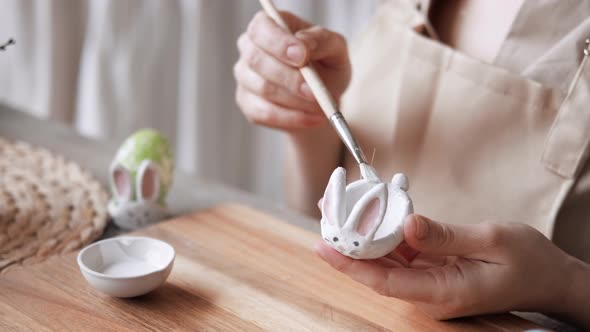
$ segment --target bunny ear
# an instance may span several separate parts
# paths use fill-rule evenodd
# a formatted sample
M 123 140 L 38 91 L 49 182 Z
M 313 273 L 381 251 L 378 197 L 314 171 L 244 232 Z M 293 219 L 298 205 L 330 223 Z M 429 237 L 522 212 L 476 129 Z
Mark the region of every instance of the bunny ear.
M 160 189 L 159 168 L 153 161 L 149 160 L 143 160 L 138 169 L 136 177 L 136 190 L 137 196 L 139 201 L 145 201 L 154 202 L 158 199 Z
M 341 225 L 344 223 L 345 213 L 345 201 L 344 201 L 346 185 L 346 172 L 344 168 L 338 167 L 332 174 L 328 183 L 322 202 L 322 213 L 325 218 L 327 223 L 333 225 Z
M 356 231 L 358 234 L 372 239 L 383 221 L 387 204 L 387 188 L 384 183 L 380 183 L 367 192 L 354 206 L 348 219 L 345 228 Z
M 110 182 L 114 195 L 116 195 L 118 200 L 127 201 L 131 200 L 132 192 L 132 186 L 131 177 L 127 169 L 121 165 L 116 163 L 112 163 L 110 169 Z
M 408 191 L 409 187 L 409 181 L 406 175 L 402 173 L 398 173 L 393 176 L 393 177 L 391 181 L 393 185 L 399 188 L 404 191 Z

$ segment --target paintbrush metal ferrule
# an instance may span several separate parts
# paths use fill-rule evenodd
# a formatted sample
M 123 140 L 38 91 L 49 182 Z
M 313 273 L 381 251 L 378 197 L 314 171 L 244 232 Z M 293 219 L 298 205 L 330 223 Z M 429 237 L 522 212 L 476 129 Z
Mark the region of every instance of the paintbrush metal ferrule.
M 362 151 L 360 147 L 354 137 L 345 119 L 342 114 L 338 111 L 331 115 L 329 119 L 332 125 L 345 145 L 352 154 L 358 164 L 366 164 L 366 160 Z

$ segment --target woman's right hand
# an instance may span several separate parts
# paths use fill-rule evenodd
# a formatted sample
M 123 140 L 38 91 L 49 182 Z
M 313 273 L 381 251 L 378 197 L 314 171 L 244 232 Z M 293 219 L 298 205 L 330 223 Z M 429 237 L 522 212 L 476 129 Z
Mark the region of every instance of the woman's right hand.
M 295 35 L 284 30 L 263 12 L 259 12 L 251 21 L 246 31 L 238 39 L 238 46 L 240 57 L 234 67 L 234 74 L 237 82 L 236 99 L 238 105 L 249 121 L 269 127 L 290 131 L 316 127 L 324 123 L 326 119 L 309 88 L 298 69 L 312 62 L 334 98 L 338 101 L 348 85 L 351 77 L 351 68 L 345 39 L 339 34 L 311 24 L 287 12 L 280 13 Z

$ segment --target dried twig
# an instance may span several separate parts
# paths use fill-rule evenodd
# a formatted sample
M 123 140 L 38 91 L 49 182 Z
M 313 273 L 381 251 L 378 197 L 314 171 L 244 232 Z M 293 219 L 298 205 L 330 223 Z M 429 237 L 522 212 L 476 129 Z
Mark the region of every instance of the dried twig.
M 9 45 L 14 45 L 16 43 L 14 39 L 12 38 L 10 38 L 7 42 L 1 45 L 0 46 L 0 51 L 4 51 Z

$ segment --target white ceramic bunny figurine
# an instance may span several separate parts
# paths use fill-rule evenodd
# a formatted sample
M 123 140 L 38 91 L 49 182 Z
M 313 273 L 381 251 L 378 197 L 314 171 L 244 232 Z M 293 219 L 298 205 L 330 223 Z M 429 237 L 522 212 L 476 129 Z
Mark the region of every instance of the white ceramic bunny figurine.
M 321 224 L 322 238 L 334 249 L 347 256 L 357 259 L 372 259 L 385 256 L 403 241 L 403 224 L 405 217 L 413 212 L 412 202 L 406 192 L 409 186 L 407 177 L 400 173 L 394 175 L 390 183 L 375 182 L 362 179 L 346 185 L 346 172 L 344 168 L 339 167 L 332 173 L 321 204 L 322 217 Z
M 172 182 L 173 162 L 170 146 L 164 136 L 152 129 L 144 129 L 135 133 L 126 140 L 120 148 L 110 167 L 110 182 L 113 196 L 108 206 L 108 210 L 115 224 L 125 229 L 135 229 L 161 220 L 168 216 L 165 199 Z

